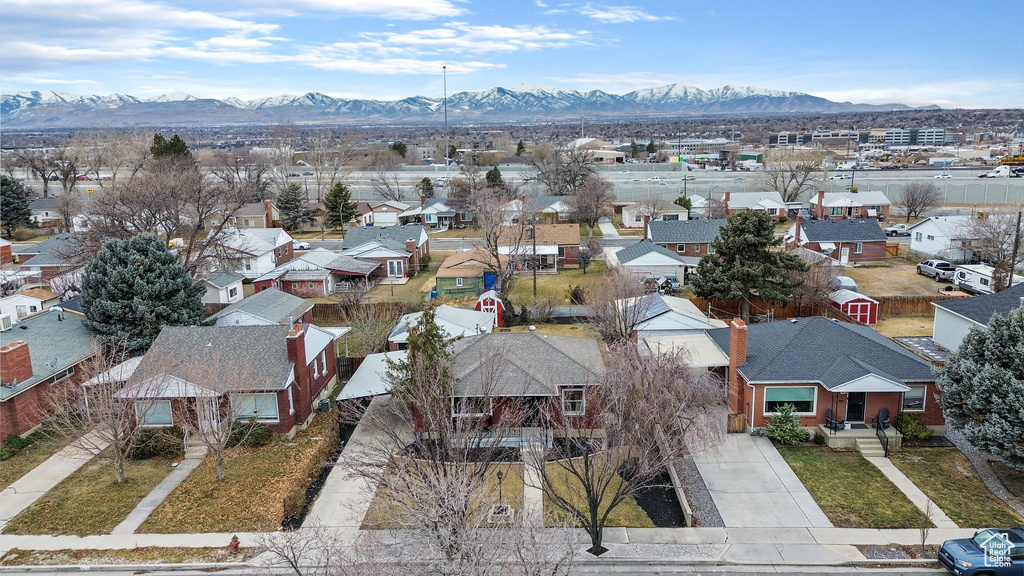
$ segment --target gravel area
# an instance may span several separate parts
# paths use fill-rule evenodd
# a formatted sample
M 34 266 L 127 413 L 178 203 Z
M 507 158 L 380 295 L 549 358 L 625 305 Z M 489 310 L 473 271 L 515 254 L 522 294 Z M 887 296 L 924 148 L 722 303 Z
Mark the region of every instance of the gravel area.
M 693 515 L 694 525 L 700 527 L 725 527 L 724 523 L 705 483 L 691 455 L 687 454 L 674 462 L 676 471 L 682 483 L 685 494 Z
M 870 560 L 898 560 L 911 559 L 912 557 L 908 552 L 901 547 L 872 545 L 857 547 L 866 558 Z
M 954 426 L 947 422 L 946 427 L 946 437 L 962 451 L 971 463 L 978 475 L 991 492 L 1002 500 L 1019 514 L 1024 516 L 1024 502 L 1014 497 L 1002 484 L 988 462 L 990 458 L 995 460 L 996 456 L 978 451 L 968 443 Z

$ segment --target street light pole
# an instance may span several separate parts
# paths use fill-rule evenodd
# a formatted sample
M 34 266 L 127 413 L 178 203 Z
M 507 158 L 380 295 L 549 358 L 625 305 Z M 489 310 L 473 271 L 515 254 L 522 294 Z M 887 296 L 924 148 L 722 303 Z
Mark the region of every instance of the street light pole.
M 533 252 L 533 301 L 535 306 L 537 302 L 537 269 L 539 265 L 537 257 L 537 250 L 536 227 L 537 218 L 535 214 L 531 219 Z

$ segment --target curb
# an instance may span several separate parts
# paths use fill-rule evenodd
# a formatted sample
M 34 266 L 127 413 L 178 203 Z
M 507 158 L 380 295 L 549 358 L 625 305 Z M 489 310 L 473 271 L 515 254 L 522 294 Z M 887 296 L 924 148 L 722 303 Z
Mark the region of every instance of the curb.
M 254 567 L 247 562 L 229 562 L 226 563 L 161 564 L 111 564 L 77 565 L 12 565 L 0 566 L 0 574 L 9 573 L 38 572 L 76 572 L 99 571 L 130 571 L 141 572 L 158 570 L 163 571 L 179 571 L 192 570 L 211 571 L 235 568 Z

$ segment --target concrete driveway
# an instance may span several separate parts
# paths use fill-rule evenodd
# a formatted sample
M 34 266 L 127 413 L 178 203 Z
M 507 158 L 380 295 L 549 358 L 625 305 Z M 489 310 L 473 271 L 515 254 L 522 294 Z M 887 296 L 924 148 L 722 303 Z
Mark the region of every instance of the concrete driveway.
M 754 528 L 777 527 L 832 527 L 832 524 L 785 461 L 767 438 L 750 436 L 746 434 L 728 434 L 724 442 L 718 448 L 694 454 L 694 460 L 712 496 L 726 527 L 750 527 Z

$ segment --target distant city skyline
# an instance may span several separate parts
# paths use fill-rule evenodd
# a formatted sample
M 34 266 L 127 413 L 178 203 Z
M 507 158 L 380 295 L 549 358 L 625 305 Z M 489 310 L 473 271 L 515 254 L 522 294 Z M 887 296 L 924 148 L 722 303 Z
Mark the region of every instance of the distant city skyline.
M 728 84 L 807 93 L 840 102 L 953 107 L 1024 107 L 1024 70 L 1014 64 L 1024 46 L 1024 8 L 1020 2 L 994 1 L 972 6 L 954 2 L 825 4 L 813 1 L 708 3 L 651 1 L 622 5 L 609 2 L 422 0 L 293 0 L 286 4 L 264 0 L 158 2 L 147 0 L 0 0 L 0 90 L 9 91 L 51 90 L 81 95 L 123 93 L 145 98 L 179 92 L 202 98 L 258 98 L 318 91 L 335 97 L 392 100 L 417 95 L 436 97 L 442 95 L 442 66 L 448 66 L 448 93 L 530 84 L 579 91 L 599 90 L 616 94 L 676 83 L 711 89 Z

